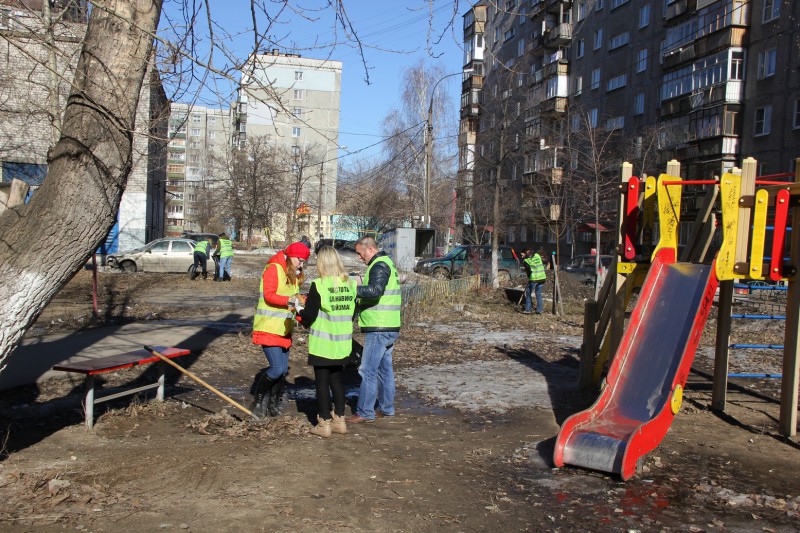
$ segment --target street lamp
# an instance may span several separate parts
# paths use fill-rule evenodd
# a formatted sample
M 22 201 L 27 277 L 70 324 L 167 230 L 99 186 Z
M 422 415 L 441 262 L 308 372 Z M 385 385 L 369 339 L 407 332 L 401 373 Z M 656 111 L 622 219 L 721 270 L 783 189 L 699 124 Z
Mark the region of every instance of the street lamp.
M 433 107 L 433 103 L 436 89 L 441 82 L 446 79 L 454 76 L 467 74 L 473 72 L 473 69 L 464 69 L 462 71 L 446 75 L 441 78 L 435 83 L 431 92 L 430 102 L 427 112 L 427 117 L 424 142 L 425 150 L 425 164 L 424 203 L 424 220 L 426 228 L 430 228 L 430 192 L 432 159 L 433 137 L 433 125 L 432 121 Z
M 325 151 L 322 160 L 320 164 L 319 177 L 318 204 L 317 209 L 317 225 L 316 229 L 318 234 L 322 235 L 321 219 L 323 199 L 324 179 L 324 165 L 329 154 L 333 149 L 340 150 L 347 150 L 347 146 L 336 146 L 332 148 L 329 148 L 326 142 Z M 338 164 L 338 152 L 335 160 Z

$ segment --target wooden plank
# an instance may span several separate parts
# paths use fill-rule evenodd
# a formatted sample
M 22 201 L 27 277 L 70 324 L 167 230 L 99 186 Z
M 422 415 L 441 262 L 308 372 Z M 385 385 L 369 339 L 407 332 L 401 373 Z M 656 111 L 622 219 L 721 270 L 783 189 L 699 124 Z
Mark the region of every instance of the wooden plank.
M 659 227 L 659 240 L 651 256 L 651 262 L 660 249 L 665 248 L 672 248 L 677 256 L 682 188 L 682 185 L 665 185 L 664 183 L 670 181 L 682 181 L 680 177 L 667 174 L 661 174 L 658 179 L 657 186 L 657 196 Z
M 595 357 L 597 350 L 595 343 L 595 325 L 597 321 L 598 307 L 598 303 L 591 299 L 585 302 L 583 341 L 579 366 L 579 388 L 584 389 L 591 387 L 593 382 L 592 377 Z
M 755 280 L 764 280 L 763 264 L 767 219 L 768 197 L 767 191 L 759 190 L 756 195 L 753 217 L 753 228 L 751 245 L 750 262 L 748 277 Z
M 74 362 L 69 362 L 54 366 L 52 370 L 55 370 L 78 373 L 89 375 L 94 375 L 159 361 L 158 357 L 143 349 L 130 352 L 96 358 L 92 358 Z M 167 357 L 172 358 L 190 354 L 190 350 L 177 348 L 165 347 L 157 347 L 156 349 L 163 355 Z
M 716 274 L 719 281 L 730 280 L 735 278 L 734 268 L 736 252 L 740 210 L 738 206 L 739 202 L 741 186 L 741 176 L 733 173 L 725 173 L 720 180 L 720 201 L 722 221 L 722 241 L 716 262 Z
M 713 225 L 713 210 L 719 190 L 719 185 L 713 185 L 707 190 L 692 226 L 691 232 L 688 242 L 681 255 L 679 261 L 684 262 L 698 262 L 698 257 L 706 254 L 700 251 L 705 247 L 705 238 L 708 233 L 709 219 Z
M 613 305 L 609 342 L 609 353 L 615 354 L 623 335 L 624 330 L 625 308 L 625 299 L 623 294 L 625 277 L 615 271 L 613 276 L 614 280 L 611 297 Z M 624 241 L 624 229 L 625 195 L 620 195 L 618 203 L 617 229 L 617 256 Z M 632 174 L 633 167 L 630 163 L 624 162 L 621 167 L 621 191 L 627 190 L 627 186 Z
M 779 430 L 782 435 L 793 438 L 797 432 L 798 393 L 800 378 L 800 346 L 797 342 L 800 338 L 800 282 L 795 275 L 789 280 L 787 294 L 786 317 L 781 392 L 781 399 L 779 421 Z M 790 256 L 793 265 L 800 265 L 800 208 L 793 209 Z M 795 182 L 800 184 L 800 159 L 796 159 L 795 164 Z
M 733 299 L 733 280 L 725 280 L 720 282 L 719 287 L 717 329 L 716 337 L 714 369 L 711 408 L 719 412 L 724 412 L 726 403 L 729 359 L 729 345 L 731 326 L 731 314 Z
M 750 236 L 750 228 L 752 216 L 751 208 L 740 206 L 738 220 L 734 270 L 738 275 L 747 276 L 748 267 L 742 268 L 736 266 L 739 264 L 748 264 L 748 247 Z M 757 171 L 757 163 L 754 158 L 749 157 L 744 160 L 742 166 L 741 183 L 740 196 L 755 196 L 755 183 Z

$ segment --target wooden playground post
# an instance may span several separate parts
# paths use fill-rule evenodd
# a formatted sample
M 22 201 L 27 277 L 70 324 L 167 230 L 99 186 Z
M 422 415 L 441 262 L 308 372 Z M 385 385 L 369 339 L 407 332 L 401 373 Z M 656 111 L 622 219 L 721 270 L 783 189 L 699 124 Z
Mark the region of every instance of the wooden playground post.
M 798 383 L 800 379 L 800 347 L 797 342 L 800 335 L 800 284 L 795 273 L 789 281 L 787 294 L 785 331 L 779 423 L 779 432 L 786 437 L 794 437 L 797 433 L 798 389 Z M 800 207 L 795 206 L 793 210 L 791 232 L 790 251 L 791 263 L 796 269 L 800 264 Z M 800 183 L 800 159 L 795 159 L 795 183 Z
M 625 313 L 625 300 L 623 292 L 626 278 L 615 269 L 614 279 L 612 289 L 613 307 L 609 332 L 609 359 L 615 354 L 623 336 Z M 624 225 L 625 204 L 626 194 L 620 194 L 618 205 L 618 212 L 616 233 L 617 247 L 614 263 L 619 262 L 620 253 L 625 242 Z M 625 161 L 621 166 L 621 176 L 620 191 L 625 191 L 632 175 L 633 165 Z

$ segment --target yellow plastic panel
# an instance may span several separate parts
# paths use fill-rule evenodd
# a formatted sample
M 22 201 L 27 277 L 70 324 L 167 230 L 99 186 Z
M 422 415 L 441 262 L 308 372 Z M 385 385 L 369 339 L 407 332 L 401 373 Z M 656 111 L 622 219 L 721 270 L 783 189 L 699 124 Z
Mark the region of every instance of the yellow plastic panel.
M 741 191 L 741 175 L 725 173 L 720 180 L 720 196 L 722 232 L 722 244 L 718 253 L 716 263 L 716 271 L 717 277 L 720 281 L 731 280 L 738 276 L 734 272 L 739 213 L 739 203 Z
M 663 248 L 673 248 L 677 257 L 677 249 L 682 187 L 681 185 L 664 185 L 664 181 L 682 181 L 680 177 L 665 174 L 661 174 L 658 179 L 657 186 L 657 199 L 659 218 L 659 241 L 655 248 L 651 257 L 651 262 L 659 250 Z
M 768 193 L 765 189 L 756 191 L 753 222 L 753 230 L 751 242 L 751 251 L 748 278 L 758 280 L 765 279 L 762 274 L 767 217 Z

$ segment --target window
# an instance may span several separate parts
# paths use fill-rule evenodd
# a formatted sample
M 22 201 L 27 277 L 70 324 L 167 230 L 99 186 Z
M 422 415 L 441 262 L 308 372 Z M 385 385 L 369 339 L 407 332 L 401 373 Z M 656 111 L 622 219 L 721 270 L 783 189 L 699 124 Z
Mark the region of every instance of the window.
M 743 63 L 744 59 L 742 51 L 731 51 L 730 73 L 729 78 L 731 80 L 742 80 L 744 72 L 743 67 Z
M 637 55 L 636 68 L 637 73 L 645 71 L 647 67 L 648 51 L 646 48 L 638 51 Z
M 514 37 L 515 33 L 515 28 L 512 26 L 511 28 L 507 30 L 504 34 L 504 40 L 506 41 Z
M 200 142 L 198 141 L 193 141 L 190 143 L 190 147 L 193 149 L 199 149 L 200 147 Z
M 300 154 L 300 147 L 298 146 L 292 146 L 291 149 L 291 155 L 294 156 L 299 156 Z
M 597 68 L 592 70 L 591 77 L 591 88 L 592 90 L 597 89 L 599 88 L 601 73 L 601 68 Z
M 793 129 L 800 129 L 800 98 L 794 100 L 794 104 L 793 127 Z
M 576 58 L 582 58 L 584 55 L 584 48 L 585 42 L 584 44 L 584 39 L 580 39 L 578 40 L 577 40 L 575 45 L 576 49 L 576 55 L 575 53 Z
M 294 100 L 303 100 L 303 93 L 304 91 L 299 89 L 295 89 L 293 92 Z
M 596 0 L 595 3 L 595 9 L 596 11 L 600 11 L 604 6 L 604 1 L 602 0 Z
M 608 119 L 606 122 L 606 130 L 610 131 L 624 128 L 624 116 L 618 116 Z
M 524 25 L 527 19 L 526 14 L 526 8 L 524 5 L 519 8 L 518 13 L 519 11 L 519 15 L 518 19 L 519 25 Z
M 593 128 L 597 127 L 598 112 L 598 108 L 592 108 L 588 113 L 588 118 L 589 126 Z
M 510 243 L 515 242 L 515 227 L 513 226 L 509 226 L 508 229 L 508 242 Z
M 517 166 L 518 165 L 514 164 L 511 169 L 511 177 L 512 181 L 516 181 L 517 179 Z
M 764 79 L 775 75 L 776 61 L 776 48 L 773 48 L 762 52 L 758 54 L 757 79 Z
M 520 57 L 524 55 L 525 51 L 525 40 L 521 38 L 518 42 L 517 49 L 517 57 Z
M 303 79 L 303 71 L 295 71 L 294 73 L 294 77 L 295 81 L 302 81 Z
M 650 21 L 650 4 L 646 4 L 640 8 L 639 13 L 639 29 L 645 28 L 649 25 Z
M 216 131 L 209 131 L 208 136 L 209 139 L 215 139 L 216 137 Z
M 300 137 L 301 129 L 300 127 L 293 127 L 292 130 L 292 137 L 296 137 L 294 138 Z
M 213 116 L 208 116 L 207 119 L 208 123 L 212 125 L 216 124 L 216 116 L 215 116 L 211 115 Z
M 781 0 L 764 0 L 762 16 L 762 22 L 766 22 L 771 21 L 778 18 L 780 15 Z
M 593 35 L 593 49 L 596 50 L 600 49 L 602 46 L 603 35 L 603 31 L 601 27 L 600 29 L 596 30 Z
M 500 27 L 495 27 L 494 38 L 494 43 L 496 43 L 499 41 L 500 35 Z
M 199 156 L 196 154 L 192 154 L 190 155 L 189 156 L 189 163 L 198 163 L 199 161 Z
M 302 108 L 299 108 L 295 107 L 294 109 L 293 107 L 292 113 L 293 117 L 297 118 L 301 118 L 302 114 Z
M 766 106 L 761 108 L 756 109 L 754 129 L 754 136 L 766 135 L 770 133 L 771 127 L 771 116 L 772 106 Z
M 644 113 L 645 93 L 639 93 L 634 96 L 633 115 L 641 115 Z
M 193 114 L 192 117 L 192 123 L 195 124 L 199 124 L 201 121 L 201 116 L 198 114 Z
M 191 136 L 198 137 L 196 136 L 200 136 L 200 129 L 198 128 L 192 128 L 190 132 Z
M 571 129 L 573 132 L 579 130 L 581 122 L 581 116 L 578 114 L 574 114 L 571 118 Z
M 629 43 L 629 35 L 628 31 L 623 33 L 619 34 L 612 37 L 609 44 L 609 49 L 613 50 L 622 46 Z
M 586 15 L 586 0 L 581 0 L 577 2 L 577 6 L 575 7 L 576 21 L 580 21 L 584 19 Z
M 611 9 L 614 9 L 628 2 L 630 0 L 611 0 Z
M 607 85 L 607 91 L 609 92 L 625 86 L 627 82 L 627 74 L 621 74 L 623 75 L 616 76 L 608 80 Z
M 579 76 L 574 79 L 574 95 L 577 96 L 581 94 L 582 92 L 583 81 L 582 80 L 582 76 Z

